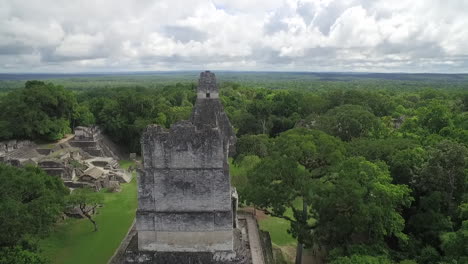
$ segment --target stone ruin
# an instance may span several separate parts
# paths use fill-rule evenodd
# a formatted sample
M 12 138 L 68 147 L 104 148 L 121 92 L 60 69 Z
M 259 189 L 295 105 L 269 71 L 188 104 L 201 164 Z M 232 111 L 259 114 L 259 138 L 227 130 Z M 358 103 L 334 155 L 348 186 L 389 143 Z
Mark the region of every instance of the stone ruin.
M 0 162 L 16 166 L 23 166 L 30 165 L 37 166 L 43 169 L 47 174 L 61 178 L 67 187 L 72 188 L 90 187 L 97 190 L 104 188 L 110 188 L 118 190 L 120 183 L 127 183 L 131 181 L 131 174 L 127 171 L 121 169 L 117 161 L 118 157 L 115 150 L 104 142 L 104 138 L 98 127 L 77 127 L 73 136 L 63 140 L 58 143 L 44 144 L 39 145 L 30 141 L 13 140 L 0 142 Z
M 143 166 L 139 172 L 138 191 L 138 208 L 136 216 L 136 234 L 126 251 L 125 263 L 250 263 L 250 257 L 240 231 L 237 227 L 237 193 L 230 183 L 228 156 L 236 140 L 235 134 L 219 98 L 215 75 L 209 71 L 201 73 L 197 93 L 197 99 L 190 120 L 176 123 L 168 130 L 156 125 L 149 125 L 144 132 L 141 140 L 142 148 Z
M 94 126 L 88 127 L 79 126 L 74 129 L 74 137 L 69 142 L 71 146 L 77 147 L 81 149 L 87 153 L 92 156 L 101 157 L 111 157 L 115 159 L 122 159 L 123 155 L 118 150 L 119 148 L 115 146 L 115 144 L 109 140 L 103 135 L 101 130 L 98 126 Z

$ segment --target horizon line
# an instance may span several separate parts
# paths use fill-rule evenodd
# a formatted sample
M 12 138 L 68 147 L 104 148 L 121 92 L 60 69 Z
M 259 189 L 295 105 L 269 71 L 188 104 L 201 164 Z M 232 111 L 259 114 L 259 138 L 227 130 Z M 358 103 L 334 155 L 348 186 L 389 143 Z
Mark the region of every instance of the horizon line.
M 339 74 L 408 74 L 406 75 L 415 74 L 421 74 L 454 75 L 463 75 L 468 74 L 468 72 L 456 72 L 452 73 L 442 72 L 409 72 L 397 71 L 393 72 L 365 71 L 306 71 L 268 70 L 163 70 L 141 71 L 124 70 L 120 71 L 82 71 L 60 72 L 0 72 L 0 75 L 31 75 L 35 74 L 48 75 L 68 75 L 91 74 L 121 74 L 136 73 L 140 74 L 151 73 L 192 73 L 208 71 L 221 73 L 225 72 L 226 73 L 315 73 L 324 74 L 328 73 Z

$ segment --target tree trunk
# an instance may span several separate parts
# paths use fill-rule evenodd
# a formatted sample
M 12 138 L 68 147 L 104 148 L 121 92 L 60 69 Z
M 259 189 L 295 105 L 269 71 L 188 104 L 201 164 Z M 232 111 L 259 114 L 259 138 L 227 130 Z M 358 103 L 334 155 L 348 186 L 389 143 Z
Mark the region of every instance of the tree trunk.
M 303 250 L 304 245 L 303 244 L 299 242 L 300 239 L 298 239 L 298 241 L 296 252 L 296 259 L 295 264 L 302 264 L 302 260 Z M 304 199 L 303 201 L 302 220 L 298 221 L 301 222 L 305 225 L 307 224 L 307 214 L 308 216 L 307 207 L 307 203 Z M 300 234 L 299 232 L 298 237 L 301 237 L 305 234 Z
M 92 219 L 91 215 L 89 215 L 89 211 L 86 211 L 86 204 L 84 207 L 80 206 L 80 208 L 83 214 L 84 215 L 90 220 L 94 227 L 94 232 L 97 232 L 98 230 L 98 226 L 96 222 Z M 94 206 L 92 210 L 94 213 L 94 208 L 95 210 Z
M 303 244 L 302 244 L 298 242 L 297 245 L 296 253 L 296 257 L 295 264 L 302 264 L 302 256 Z
M 85 215 L 92 223 L 94 227 L 94 232 L 97 232 L 98 231 L 98 227 L 97 224 L 87 212 Z

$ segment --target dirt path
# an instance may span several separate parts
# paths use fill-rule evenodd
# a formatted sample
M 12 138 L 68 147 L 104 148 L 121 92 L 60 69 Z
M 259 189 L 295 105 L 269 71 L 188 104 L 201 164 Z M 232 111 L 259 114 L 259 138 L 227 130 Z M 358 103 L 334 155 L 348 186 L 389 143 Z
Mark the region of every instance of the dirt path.
M 69 134 L 65 135 L 65 137 L 58 141 L 56 144 L 59 144 L 64 143 L 68 141 L 74 137 L 74 134 Z

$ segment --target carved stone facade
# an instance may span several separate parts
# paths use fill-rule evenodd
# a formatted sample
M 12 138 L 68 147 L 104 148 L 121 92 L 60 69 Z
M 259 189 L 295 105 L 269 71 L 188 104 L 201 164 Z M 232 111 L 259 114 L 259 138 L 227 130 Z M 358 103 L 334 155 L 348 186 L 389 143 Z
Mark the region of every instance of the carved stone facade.
M 138 251 L 167 252 L 224 252 L 226 256 L 234 253 L 234 239 L 233 228 L 235 224 L 228 163 L 229 148 L 235 141 L 235 135 L 218 97 L 218 90 L 214 74 L 210 72 L 203 72 L 200 76 L 196 104 L 190 121 L 180 121 L 167 130 L 155 125 L 147 127 L 141 139 L 142 148 L 143 167 L 140 171 L 138 197 L 139 202 L 136 225 L 138 236 Z

